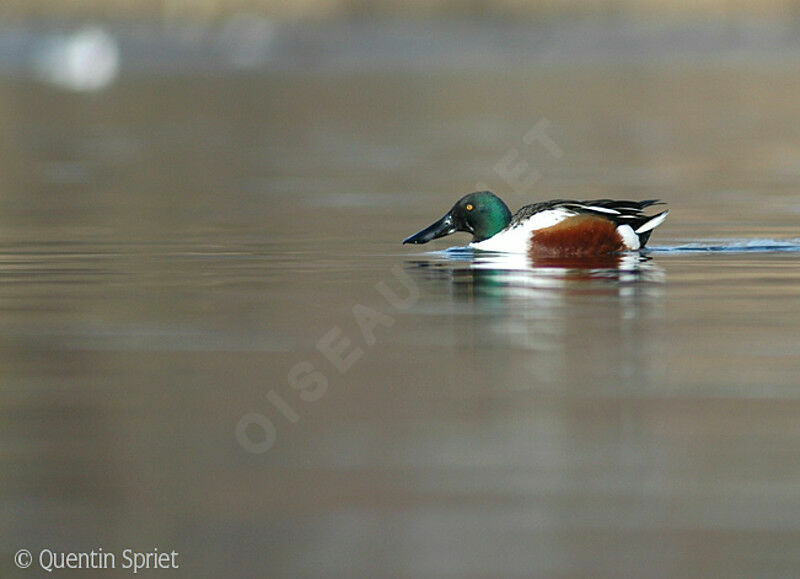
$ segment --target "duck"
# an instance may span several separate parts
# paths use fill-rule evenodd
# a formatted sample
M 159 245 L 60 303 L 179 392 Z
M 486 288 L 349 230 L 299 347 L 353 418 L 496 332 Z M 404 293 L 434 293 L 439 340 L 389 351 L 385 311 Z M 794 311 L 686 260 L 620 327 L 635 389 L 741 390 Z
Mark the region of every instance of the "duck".
M 639 201 L 604 199 L 585 201 L 557 199 L 525 205 L 513 215 L 503 200 L 491 191 L 478 191 L 464 196 L 439 220 L 404 240 L 402 244 L 422 244 L 458 232 L 467 232 L 473 235 L 469 247 L 479 250 L 508 253 L 522 253 L 542 257 L 569 257 L 592 256 L 642 250 L 649 239 L 654 229 L 664 222 L 670 210 L 648 215 L 643 212 L 647 207 L 664 204 L 658 199 Z

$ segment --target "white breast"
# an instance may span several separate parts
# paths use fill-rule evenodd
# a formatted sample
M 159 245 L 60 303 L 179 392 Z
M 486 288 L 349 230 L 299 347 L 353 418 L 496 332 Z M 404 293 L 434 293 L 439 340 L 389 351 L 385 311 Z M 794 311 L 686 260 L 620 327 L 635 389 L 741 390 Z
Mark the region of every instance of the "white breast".
M 575 215 L 575 213 L 564 208 L 555 208 L 534 214 L 524 221 L 511 228 L 503 230 L 494 236 L 484 241 L 470 243 L 469 246 L 473 248 L 488 251 L 512 253 L 525 253 L 529 251 L 531 238 L 533 231 L 553 226 L 567 218 Z

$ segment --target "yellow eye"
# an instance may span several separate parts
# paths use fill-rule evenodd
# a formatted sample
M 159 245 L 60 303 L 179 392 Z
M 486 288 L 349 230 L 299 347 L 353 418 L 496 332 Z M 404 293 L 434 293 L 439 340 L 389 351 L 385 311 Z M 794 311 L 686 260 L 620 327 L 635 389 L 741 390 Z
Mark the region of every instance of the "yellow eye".
M 466 206 L 466 210 L 469 211 L 473 210 L 473 205 L 471 204 L 467 204 Z

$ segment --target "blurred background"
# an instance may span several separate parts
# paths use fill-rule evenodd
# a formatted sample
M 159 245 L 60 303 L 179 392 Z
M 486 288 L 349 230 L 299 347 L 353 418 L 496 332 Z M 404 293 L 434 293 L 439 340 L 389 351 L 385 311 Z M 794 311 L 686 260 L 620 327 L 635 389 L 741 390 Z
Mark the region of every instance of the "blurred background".
M 179 551 L 180 570 L 155 571 L 171 577 L 499 576 L 796 576 L 800 567 L 800 341 L 800 252 L 800 3 L 792 1 L 642 1 L 146 0 L 5 0 L 0 7 L 0 497 L 0 577 L 42 574 L 14 566 L 15 551 Z M 463 234 L 420 247 L 401 246 L 400 241 L 440 217 L 462 194 L 491 187 L 513 208 L 547 198 L 662 198 L 672 213 L 653 236 L 649 258 L 606 261 L 584 267 L 504 261 L 439 251 L 469 241 Z M 333 330 L 363 352 L 352 367 L 340 372 L 321 352 L 317 343 Z M 291 384 L 296 364 L 309 364 L 328 380 L 325 394 L 310 402 Z M 370 342 L 354 317 L 355 305 L 383 313 Z M 416 296 L 401 308 L 385 299 L 378 283 Z M 100 571 L 62 571 L 76 578 Z

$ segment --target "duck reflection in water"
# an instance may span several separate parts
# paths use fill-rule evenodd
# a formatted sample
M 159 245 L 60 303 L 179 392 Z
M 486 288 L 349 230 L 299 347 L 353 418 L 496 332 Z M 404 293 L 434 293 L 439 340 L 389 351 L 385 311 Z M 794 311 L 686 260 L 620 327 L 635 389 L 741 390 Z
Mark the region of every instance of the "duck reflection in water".
M 651 292 L 665 280 L 665 272 L 648 255 L 637 253 L 606 254 L 589 256 L 533 257 L 523 254 L 511 254 L 474 251 L 468 248 L 454 248 L 433 253 L 431 258 L 406 261 L 407 269 L 420 278 L 429 282 L 446 282 L 455 296 L 477 298 L 489 298 L 512 297 L 534 299 L 538 297 L 550 300 L 557 295 L 594 293 L 628 295 Z
M 546 359 L 537 360 L 535 374 L 570 377 L 575 356 L 589 356 L 598 351 L 606 366 L 622 355 L 627 360 L 637 360 L 652 340 L 651 334 L 663 318 L 664 271 L 649 256 L 636 253 L 580 257 L 534 259 L 522 254 L 494 254 L 457 248 L 432 254 L 430 258 L 406 261 L 406 270 L 418 280 L 426 299 L 425 309 L 433 316 L 443 316 L 449 320 L 438 324 L 439 329 L 448 328 L 450 333 L 436 338 L 441 343 L 449 341 L 462 347 L 483 344 L 493 349 L 500 346 L 509 352 L 519 350 L 547 352 Z M 595 344 L 587 349 L 587 343 Z

